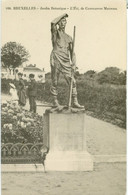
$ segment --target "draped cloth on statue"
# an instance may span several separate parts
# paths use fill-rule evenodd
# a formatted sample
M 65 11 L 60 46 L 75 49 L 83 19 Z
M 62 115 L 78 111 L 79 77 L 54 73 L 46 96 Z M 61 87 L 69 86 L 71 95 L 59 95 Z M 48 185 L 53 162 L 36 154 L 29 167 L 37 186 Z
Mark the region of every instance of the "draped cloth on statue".
M 71 42 L 72 44 L 72 38 L 63 31 L 58 29 L 57 29 L 55 25 L 53 25 L 51 30 L 52 32 L 52 39 L 53 49 L 51 54 L 50 59 L 51 66 L 55 67 L 61 72 L 67 76 L 71 77 L 71 67 L 70 54 L 69 47 Z M 74 54 L 73 60 L 74 62 L 72 63 L 75 63 L 75 56 Z

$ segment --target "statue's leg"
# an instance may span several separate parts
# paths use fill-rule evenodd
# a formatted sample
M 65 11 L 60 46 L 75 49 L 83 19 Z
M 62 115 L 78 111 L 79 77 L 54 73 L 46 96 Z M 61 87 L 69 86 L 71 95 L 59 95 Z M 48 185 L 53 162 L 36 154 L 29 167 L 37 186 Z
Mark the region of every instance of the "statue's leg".
M 53 98 L 53 105 L 54 107 L 58 107 L 61 105 L 59 105 L 57 97 L 58 93 L 57 89 L 59 77 L 59 72 L 57 68 L 55 67 L 57 66 L 51 66 L 51 73 L 52 85 L 50 90 Z
M 76 81 L 74 77 L 73 78 L 73 83 L 72 94 L 72 98 L 73 102 L 71 103 L 73 103 L 73 107 L 76 108 L 82 109 L 85 107 L 83 106 L 78 103 L 77 92 L 76 85 Z
M 85 107 L 83 106 L 78 103 L 77 95 L 76 82 L 75 78 L 73 76 L 72 80 L 73 78 L 73 82 L 72 93 L 72 103 L 74 108 L 84 109 L 83 108 Z M 71 78 L 66 76 L 65 77 L 65 78 L 70 88 L 71 81 Z

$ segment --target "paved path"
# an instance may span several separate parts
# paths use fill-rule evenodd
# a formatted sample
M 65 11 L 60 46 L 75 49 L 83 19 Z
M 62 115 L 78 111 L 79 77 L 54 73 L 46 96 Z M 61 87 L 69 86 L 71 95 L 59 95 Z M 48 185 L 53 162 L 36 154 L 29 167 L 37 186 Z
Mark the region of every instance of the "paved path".
M 126 189 L 125 184 L 126 186 L 126 179 L 125 175 L 126 169 L 125 164 L 121 163 L 122 164 L 116 163 L 111 163 L 107 164 L 105 163 L 103 164 L 96 164 L 93 172 L 59 172 L 37 173 L 6 173 L 2 174 L 2 195 L 125 195 Z
M 87 142 L 88 150 L 91 154 L 100 155 L 115 155 L 126 154 L 126 130 L 119 127 L 103 121 L 98 119 L 93 118 L 89 116 L 85 116 L 85 124 L 87 131 Z

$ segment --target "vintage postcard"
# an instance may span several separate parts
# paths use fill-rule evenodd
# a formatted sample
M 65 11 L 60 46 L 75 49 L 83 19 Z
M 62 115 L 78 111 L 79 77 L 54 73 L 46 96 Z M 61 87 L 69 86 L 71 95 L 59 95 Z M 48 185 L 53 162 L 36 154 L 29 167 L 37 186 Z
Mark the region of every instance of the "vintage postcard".
M 1 30 L 2 34 L 1 43 L 1 182 L 1 193 L 4 195 L 36 195 L 40 194 L 45 195 L 114 195 L 126 195 L 126 70 L 126 47 L 127 43 L 126 34 L 127 4 L 126 0 L 74 0 L 70 1 L 48 0 L 2 0 L 1 5 Z

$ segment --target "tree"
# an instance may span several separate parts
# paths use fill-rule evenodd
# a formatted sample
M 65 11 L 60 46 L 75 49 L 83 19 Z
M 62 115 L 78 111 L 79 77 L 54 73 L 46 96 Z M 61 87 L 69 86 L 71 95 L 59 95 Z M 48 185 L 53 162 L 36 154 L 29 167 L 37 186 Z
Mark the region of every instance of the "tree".
M 99 73 L 98 72 L 98 77 L 97 79 L 100 84 L 106 83 L 120 85 L 124 85 L 126 81 L 126 72 L 122 73 L 120 73 L 120 69 L 116 67 L 107 67 L 107 68 Z
M 8 42 L 2 47 L 1 52 L 1 59 L 3 66 L 10 69 L 11 68 L 16 69 L 14 68 L 18 67 L 24 62 L 28 61 L 29 56 L 29 52 L 25 49 L 25 47 L 18 43 L 14 42 Z
M 119 81 L 121 85 L 126 85 L 126 79 L 127 75 L 126 71 L 124 71 L 120 73 L 119 76 Z
M 93 78 L 95 76 L 96 72 L 97 71 L 91 70 L 90 70 L 85 73 L 84 74 L 85 77 L 89 78 Z

